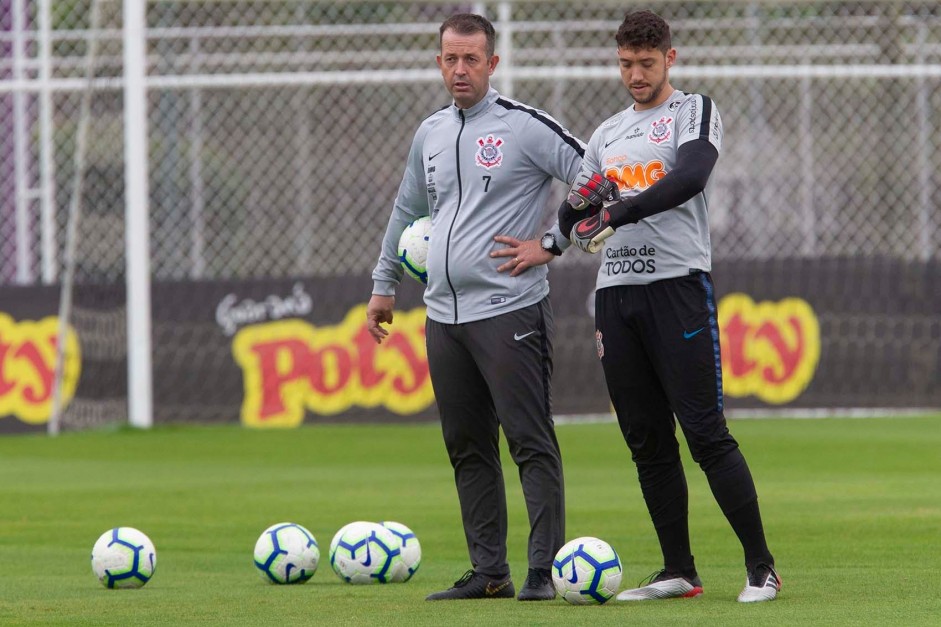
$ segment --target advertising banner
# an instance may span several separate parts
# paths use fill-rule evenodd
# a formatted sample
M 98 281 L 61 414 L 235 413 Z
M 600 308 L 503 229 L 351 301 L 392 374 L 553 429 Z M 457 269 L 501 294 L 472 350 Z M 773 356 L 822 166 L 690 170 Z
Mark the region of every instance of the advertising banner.
M 156 283 L 152 286 L 154 422 L 238 422 L 250 428 L 295 427 L 306 422 L 434 420 L 436 412 L 424 345 L 425 316 L 419 283 L 408 280 L 400 289 L 389 337 L 378 346 L 365 330 L 365 301 L 371 289 L 371 280 L 366 277 Z M 941 407 L 941 291 L 930 288 L 941 283 L 940 265 L 881 260 L 832 259 L 716 264 L 714 271 L 721 343 L 725 406 L 730 409 Z M 113 286 L 76 286 L 74 312 L 67 332 L 63 379 L 64 427 L 77 428 L 127 421 L 127 347 L 124 290 Z M 0 433 L 44 429 L 51 411 L 59 292 L 57 287 L 0 287 Z M 609 405 L 595 346 L 593 314 L 594 269 L 560 266 L 551 270 L 550 283 L 556 324 L 553 403 L 556 414 L 608 413 Z

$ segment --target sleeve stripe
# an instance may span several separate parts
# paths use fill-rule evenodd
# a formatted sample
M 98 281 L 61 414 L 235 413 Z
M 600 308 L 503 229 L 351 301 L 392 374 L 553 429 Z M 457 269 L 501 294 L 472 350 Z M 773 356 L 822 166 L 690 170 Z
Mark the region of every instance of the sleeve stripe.
M 584 157 L 584 147 L 577 139 L 568 133 L 552 118 L 541 114 L 537 111 L 501 97 L 497 99 L 496 103 L 508 110 L 518 110 L 528 114 L 544 124 L 562 138 L 564 142 L 573 148 L 580 157 Z
M 702 139 L 709 140 L 710 132 L 710 126 L 713 106 L 711 99 L 705 96 L 701 96 L 703 104 L 699 138 Z

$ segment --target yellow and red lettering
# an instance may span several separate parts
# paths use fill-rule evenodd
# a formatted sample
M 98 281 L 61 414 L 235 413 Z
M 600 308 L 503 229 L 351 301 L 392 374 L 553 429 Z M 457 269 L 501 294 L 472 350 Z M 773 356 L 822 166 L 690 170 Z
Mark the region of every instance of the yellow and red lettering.
M 734 293 L 723 297 L 718 306 L 720 333 L 722 346 L 723 386 L 725 394 L 734 397 L 755 396 L 766 403 L 781 404 L 792 401 L 802 393 L 813 379 L 820 356 L 820 341 L 819 322 L 813 310 L 807 302 L 798 298 L 789 298 L 776 302 L 767 301 L 756 303 L 746 294 Z
M 6 314 L 0 312 L 0 417 L 13 416 L 27 423 L 40 424 L 48 421 L 52 410 L 54 372 L 57 346 L 58 318 L 50 316 L 38 321 L 21 320 L 16 321 Z M 74 329 L 69 328 L 66 335 L 66 346 L 62 385 L 62 405 L 66 407 L 74 396 L 81 370 L 81 358 L 79 341 Z
M 354 407 L 373 408 L 381 406 L 395 413 L 406 415 L 426 409 L 434 400 L 424 342 L 425 311 L 422 307 L 406 312 L 396 312 L 394 325 L 389 328 L 390 334 L 379 346 L 366 331 L 365 304 L 350 310 L 343 321 L 335 326 L 317 327 L 303 320 L 282 320 L 245 327 L 236 334 L 232 343 L 234 358 L 243 371 L 244 395 L 241 416 L 243 424 L 256 427 L 293 427 L 301 424 L 306 411 L 322 415 L 333 415 Z
M 620 190 L 629 190 L 633 189 L 642 190 L 646 189 L 665 176 L 664 164 L 659 160 L 655 160 L 645 163 L 626 164 L 621 166 L 610 167 L 605 170 L 606 177 L 617 181 Z

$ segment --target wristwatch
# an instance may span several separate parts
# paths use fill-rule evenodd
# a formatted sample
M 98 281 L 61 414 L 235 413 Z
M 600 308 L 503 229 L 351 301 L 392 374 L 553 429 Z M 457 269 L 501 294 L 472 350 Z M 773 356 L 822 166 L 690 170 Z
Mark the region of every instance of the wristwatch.
M 541 247 L 545 250 L 550 252 L 556 256 L 560 256 L 563 252 L 557 244 L 556 238 L 554 234 L 550 232 L 546 232 L 541 239 Z

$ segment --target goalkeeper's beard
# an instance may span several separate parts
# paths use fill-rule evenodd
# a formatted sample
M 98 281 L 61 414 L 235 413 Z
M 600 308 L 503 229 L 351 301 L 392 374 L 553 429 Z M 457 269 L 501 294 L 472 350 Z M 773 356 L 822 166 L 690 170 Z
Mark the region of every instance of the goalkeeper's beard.
M 629 91 L 635 103 L 645 105 L 655 101 L 659 98 L 663 91 L 667 81 L 665 79 L 651 88 L 648 96 L 639 95 L 635 89 L 629 87 Z

